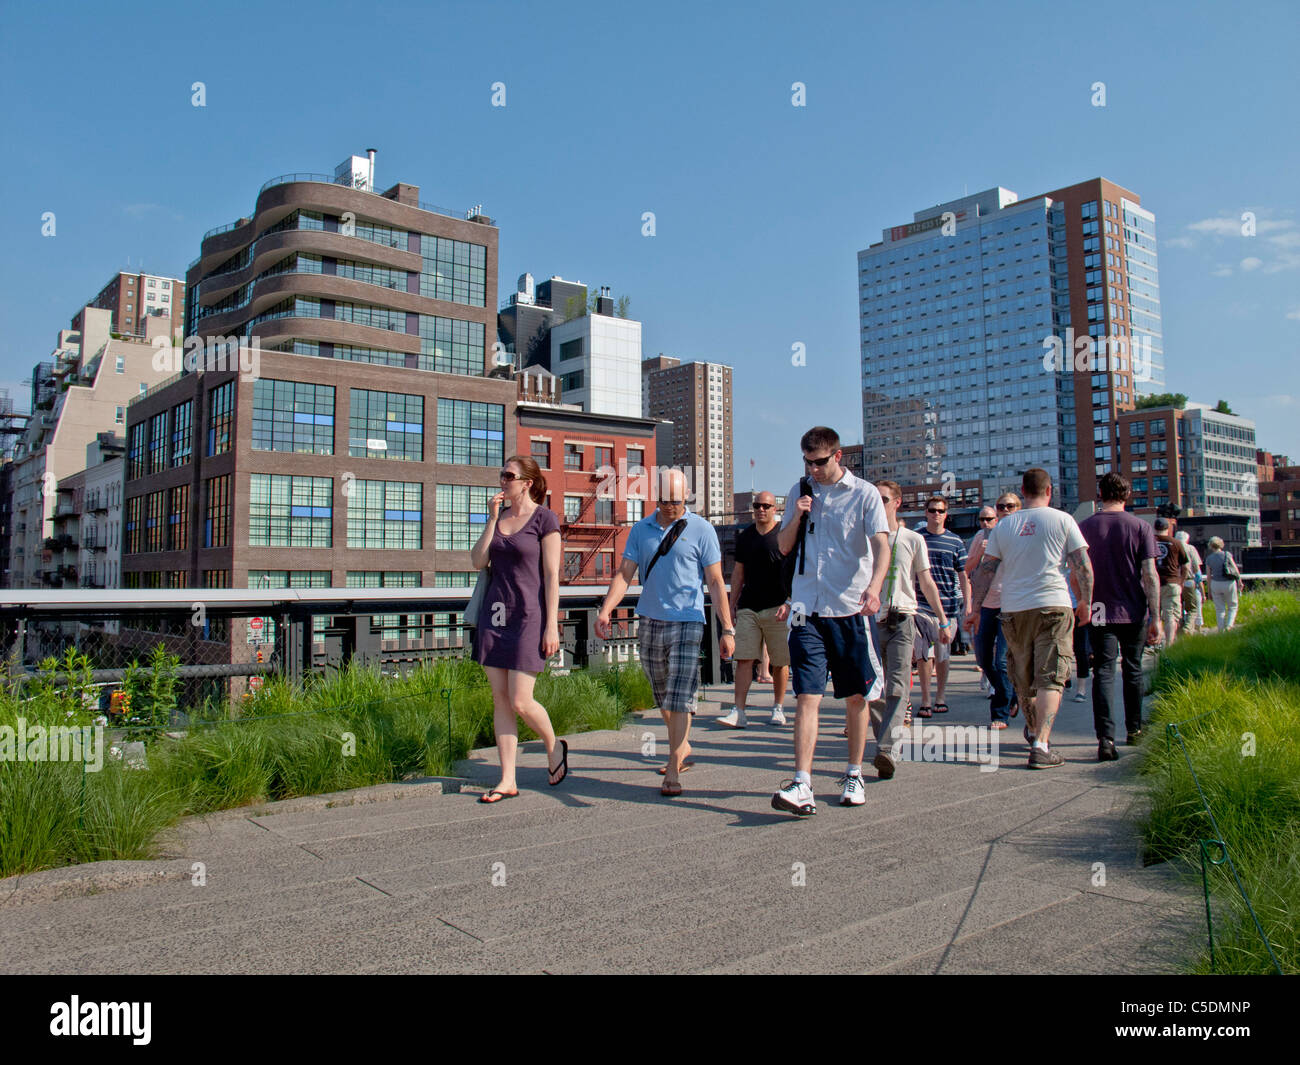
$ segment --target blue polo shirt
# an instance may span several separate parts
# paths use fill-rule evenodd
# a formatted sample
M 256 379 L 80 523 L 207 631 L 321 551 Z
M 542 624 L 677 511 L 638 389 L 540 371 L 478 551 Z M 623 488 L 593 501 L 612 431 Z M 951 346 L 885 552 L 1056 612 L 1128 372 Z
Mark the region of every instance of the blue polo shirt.
M 687 525 L 666 555 L 660 558 L 647 582 L 644 575 L 660 543 L 671 527 L 663 528 L 653 514 L 637 523 L 629 534 L 623 557 L 636 563 L 643 584 L 636 612 L 640 616 L 669 621 L 704 622 L 704 575 L 706 567 L 721 562 L 720 545 L 713 525 L 697 515 L 686 512 Z

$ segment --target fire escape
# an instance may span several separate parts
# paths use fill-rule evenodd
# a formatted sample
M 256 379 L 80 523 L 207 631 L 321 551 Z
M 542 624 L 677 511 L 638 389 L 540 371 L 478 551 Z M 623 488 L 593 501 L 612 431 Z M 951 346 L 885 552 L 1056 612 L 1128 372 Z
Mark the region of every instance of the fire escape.
M 594 487 L 589 495 L 584 495 L 582 505 L 576 517 L 571 520 L 566 517 L 561 522 L 562 535 L 565 545 L 582 554 L 575 574 L 569 575 L 566 568 L 563 582 L 571 584 L 590 584 L 607 583 L 607 578 L 587 572 L 602 549 L 610 546 L 616 537 L 620 527 L 615 521 L 599 522 L 595 520 L 596 492 Z M 590 476 L 593 482 L 598 481 L 598 474 L 594 473 Z M 612 510 L 615 501 L 611 498 L 608 502 Z M 575 538 L 581 538 L 582 543 L 575 543 Z

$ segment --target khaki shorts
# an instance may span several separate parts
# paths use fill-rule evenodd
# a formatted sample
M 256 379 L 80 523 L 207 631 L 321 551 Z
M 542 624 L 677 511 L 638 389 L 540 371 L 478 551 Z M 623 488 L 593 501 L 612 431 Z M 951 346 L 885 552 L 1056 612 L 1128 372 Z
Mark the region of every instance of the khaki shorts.
M 769 657 L 769 663 L 772 668 L 781 668 L 790 665 L 788 641 L 789 631 L 786 622 L 775 618 L 780 607 L 773 607 L 758 611 L 747 608 L 740 609 L 736 619 L 735 660 L 740 661 L 760 660 L 762 655 L 762 645 L 766 644 Z
M 999 618 L 1007 647 L 1007 669 L 1021 702 L 1033 697 L 1038 690 L 1061 692 L 1072 673 L 1074 662 L 1073 645 L 1074 611 L 1067 607 L 1032 609 L 1000 614 Z
M 1170 630 L 1176 622 L 1180 620 L 1182 612 L 1182 589 L 1180 585 L 1174 584 L 1162 584 L 1160 601 L 1161 607 L 1161 619 L 1166 631 Z

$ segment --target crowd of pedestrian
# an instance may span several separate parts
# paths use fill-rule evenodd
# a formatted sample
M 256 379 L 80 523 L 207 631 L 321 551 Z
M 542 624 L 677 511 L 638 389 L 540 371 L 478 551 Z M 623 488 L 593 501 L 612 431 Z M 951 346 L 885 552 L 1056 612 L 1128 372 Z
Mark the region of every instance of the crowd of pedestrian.
M 640 660 L 667 728 L 669 749 L 660 790 L 664 798 L 682 795 L 681 774 L 692 768 L 690 729 L 697 705 L 700 647 L 705 634 L 704 591 L 708 589 L 720 627 L 719 654 L 735 660 L 734 707 L 717 722 L 733 729 L 747 728 L 754 680 L 769 668 L 773 690 L 767 725 L 785 726 L 787 687 L 794 693 L 794 775 L 773 794 L 772 807 L 803 817 L 817 812 L 812 771 L 825 688 L 845 702 L 846 767 L 837 782 L 841 806 L 865 803 L 862 770 L 869 733 L 875 747 L 872 764 L 881 780 L 895 776 L 897 725 L 946 713 L 951 646 L 963 628 L 970 634 L 994 731 L 1022 713 L 1029 769 L 1049 769 L 1065 763 L 1050 741 L 1066 688 L 1076 684 L 1075 701 L 1092 703 L 1099 761 L 1116 761 L 1115 674 L 1119 668 L 1126 743 L 1136 743 L 1142 733 L 1142 656 L 1149 645 L 1170 646 L 1181 632 L 1200 632 L 1204 588 L 1213 600 L 1219 631 L 1234 626 L 1242 575 L 1219 537 L 1210 539 L 1205 562 L 1171 516 L 1145 522 L 1126 509 L 1132 486 L 1119 474 L 1107 473 L 1098 481 L 1099 508 L 1081 523 L 1052 504 L 1054 488 L 1047 470 L 1027 469 L 1019 487 L 979 510 L 979 529 L 969 544 L 948 528 L 949 499 L 940 493 L 926 500 L 924 524 L 909 530 L 899 518 L 903 489 L 894 481 L 867 482 L 843 466 L 839 436 L 820 425 L 800 438 L 804 475 L 790 490 L 783 514 L 770 491 L 753 495 L 753 522 L 739 532 L 728 591 L 716 529 L 687 508 L 688 484 L 681 470 L 664 472 L 654 513 L 634 524 L 594 625 L 599 638 L 612 636 L 612 616 L 635 578 L 641 585 L 636 609 Z M 535 676 L 558 649 L 559 525 L 545 500 L 545 477 L 530 457 L 507 460 L 485 530 L 470 554 L 481 578 L 470 613 L 478 615 L 474 654 L 487 670 L 493 693 L 501 779 L 480 801 L 491 804 L 518 794 L 515 776 L 518 716 L 544 741 L 552 786 L 569 773 L 567 743 L 555 736 L 545 709 L 532 698 Z M 509 616 L 507 625 L 483 623 L 484 613 Z

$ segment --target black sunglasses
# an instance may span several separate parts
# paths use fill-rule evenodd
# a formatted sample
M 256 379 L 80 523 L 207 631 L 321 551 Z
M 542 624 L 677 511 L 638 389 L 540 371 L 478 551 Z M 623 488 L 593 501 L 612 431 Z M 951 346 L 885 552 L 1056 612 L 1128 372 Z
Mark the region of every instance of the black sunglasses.
M 997 503 L 995 506 L 997 510 L 1006 511 L 1017 509 L 1017 505 L 1008 503 Z
M 927 508 L 927 513 L 938 514 L 945 514 L 947 513 L 946 509 Z
M 804 464 L 818 467 L 824 467 L 834 456 L 834 452 L 833 454 L 815 459 L 803 458 Z
M 995 516 L 988 516 L 986 517 L 980 517 L 979 520 L 981 522 L 993 522 L 997 520 Z
M 759 503 L 752 504 L 752 509 L 758 509 L 765 510 L 772 509 L 775 504 Z
M 530 480 L 530 478 L 522 477 L 521 476 L 509 471 L 504 470 L 499 473 L 499 479 L 507 481 L 520 480 Z

